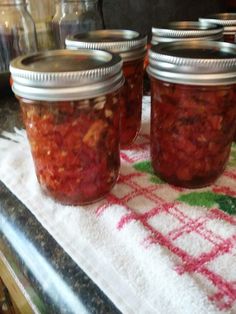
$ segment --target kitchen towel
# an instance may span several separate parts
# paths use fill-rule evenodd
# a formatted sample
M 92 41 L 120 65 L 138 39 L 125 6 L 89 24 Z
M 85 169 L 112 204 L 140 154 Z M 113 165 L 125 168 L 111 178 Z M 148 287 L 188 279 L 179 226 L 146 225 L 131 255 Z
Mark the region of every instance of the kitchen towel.
M 121 170 L 119 180 L 109 195 L 98 203 L 86 206 L 64 206 L 59 204 L 42 194 L 36 179 L 25 130 L 17 130 L 13 133 L 3 132 L 0 141 L 0 177 L 3 182 L 27 207 L 44 227 L 74 260 L 98 285 L 123 313 L 182 313 L 190 314 L 213 313 L 236 313 L 236 166 L 236 145 L 233 146 L 230 159 L 227 168 L 220 178 L 210 187 L 194 190 L 190 190 L 169 185 L 153 174 L 150 162 L 149 149 L 149 137 L 150 97 L 144 97 L 142 129 L 137 139 L 130 149 L 121 151 Z

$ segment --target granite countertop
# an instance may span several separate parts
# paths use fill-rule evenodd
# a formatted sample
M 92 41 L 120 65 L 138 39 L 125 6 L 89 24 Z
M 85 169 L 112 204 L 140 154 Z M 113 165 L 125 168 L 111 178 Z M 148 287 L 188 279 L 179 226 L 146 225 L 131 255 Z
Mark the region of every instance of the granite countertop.
M 14 270 L 18 278 L 23 284 L 25 289 L 34 305 L 40 313 L 76 313 L 80 314 L 85 313 L 120 313 L 112 303 L 96 285 L 65 252 L 41 225 L 31 213 L 0 181 L 0 248 L 4 253 L 8 261 Z M 17 102 L 12 95 L 8 95 L 0 100 L 0 132 L 3 130 L 12 131 L 14 127 L 22 127 L 19 115 L 19 107 Z

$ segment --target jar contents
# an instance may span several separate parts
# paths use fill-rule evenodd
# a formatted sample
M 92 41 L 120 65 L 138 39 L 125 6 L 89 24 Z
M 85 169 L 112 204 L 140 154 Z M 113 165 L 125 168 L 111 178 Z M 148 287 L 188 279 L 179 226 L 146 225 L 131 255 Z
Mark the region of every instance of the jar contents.
M 153 78 L 151 79 L 152 93 L 151 136 L 151 150 L 152 162 L 155 172 L 162 178 L 168 182 L 175 185 L 191 188 L 196 188 L 206 186 L 212 183 L 223 171 L 227 162 L 230 152 L 232 139 L 236 126 L 236 85 L 222 86 L 192 86 L 163 82 Z
M 224 42 L 233 43 L 235 43 L 235 35 L 236 33 L 232 33 L 234 34 L 224 34 L 223 37 Z
M 21 98 L 20 101 L 23 117 L 27 132 L 35 165 L 37 177 L 40 184 L 46 192 L 60 202 L 66 204 L 86 204 L 98 200 L 110 191 L 117 179 L 120 165 L 119 152 L 119 106 L 117 106 L 119 93 L 115 92 L 104 96 L 94 98 L 89 100 L 71 101 L 63 101 L 54 103 L 38 101 L 31 101 Z
M 130 145 L 135 139 L 139 131 L 141 124 L 142 103 L 143 85 L 143 71 L 144 63 L 143 59 L 123 63 L 123 71 L 125 79 L 125 83 L 122 89 L 120 105 L 121 109 L 121 143 L 122 149 Z

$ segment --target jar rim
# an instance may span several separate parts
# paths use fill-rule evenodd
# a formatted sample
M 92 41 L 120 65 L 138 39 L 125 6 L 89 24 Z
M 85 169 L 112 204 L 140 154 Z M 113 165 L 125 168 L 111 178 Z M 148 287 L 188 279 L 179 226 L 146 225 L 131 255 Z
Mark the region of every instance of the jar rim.
M 10 65 L 10 70 L 13 81 L 13 90 L 16 95 L 34 100 L 46 100 L 50 101 L 67 100 L 77 100 L 96 97 L 105 94 L 109 93 L 118 89 L 122 86 L 124 80 L 122 72 L 122 59 L 118 56 L 106 51 L 92 50 L 78 50 L 74 51 L 66 50 L 53 50 L 45 52 L 40 52 L 19 57 L 13 60 Z
M 221 38 L 223 34 L 223 26 L 211 23 L 199 21 L 174 21 L 176 22 L 171 22 L 160 25 L 156 27 L 152 27 L 152 43 L 167 42 L 177 40 L 191 40 L 195 39 L 204 40 L 216 40 Z
M 147 69 L 150 76 L 174 83 L 182 83 L 190 85 L 211 85 L 232 84 L 236 84 L 236 46 L 233 44 L 221 42 L 207 41 L 198 41 L 186 42 L 180 41 L 182 42 L 161 43 L 151 48 L 149 52 L 149 65 Z
M 212 14 L 205 17 L 203 17 L 199 18 L 199 21 L 217 24 L 223 26 L 224 28 L 224 32 L 235 32 L 236 30 L 236 13 L 218 13 L 216 14 Z
M 119 54 L 124 62 L 133 60 L 138 59 L 144 57 L 146 52 L 147 36 L 140 33 L 136 31 L 131 30 L 117 29 L 107 29 L 105 30 L 97 30 L 73 35 L 67 37 L 65 42 L 67 49 L 98 49 L 107 50 Z

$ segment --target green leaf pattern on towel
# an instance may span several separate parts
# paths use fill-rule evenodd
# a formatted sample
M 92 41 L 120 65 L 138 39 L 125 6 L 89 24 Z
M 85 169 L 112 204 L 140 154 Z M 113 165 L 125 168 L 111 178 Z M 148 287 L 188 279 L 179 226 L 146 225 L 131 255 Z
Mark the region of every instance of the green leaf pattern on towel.
M 214 193 L 209 191 L 205 192 L 192 192 L 187 194 L 183 194 L 177 199 L 180 201 L 186 203 L 191 206 L 204 206 L 208 208 L 212 207 L 217 205 L 220 209 L 227 213 L 231 215 L 236 215 L 236 198 L 230 196 L 219 194 Z
M 151 175 L 150 180 L 153 183 L 160 184 L 164 184 L 165 182 L 157 176 L 154 174 L 154 170 L 153 169 L 150 161 L 146 160 L 147 161 L 140 162 L 133 165 L 134 169 L 136 169 L 138 171 L 150 174 Z
M 216 206 L 223 211 L 231 215 L 236 215 L 236 198 L 227 195 L 219 194 L 214 193 L 210 191 L 206 191 L 202 192 L 193 192 L 186 194 L 181 194 L 178 200 L 191 206 L 203 206 L 209 208 Z M 134 169 L 138 171 L 146 173 L 150 175 L 150 182 L 158 184 L 165 184 L 165 182 L 157 176 L 155 174 L 150 161 L 146 160 L 133 165 Z M 236 167 L 236 144 L 234 143 L 232 147 L 230 159 L 228 165 L 231 167 Z

